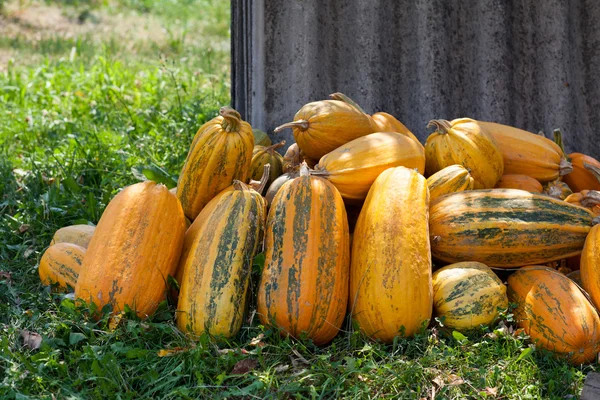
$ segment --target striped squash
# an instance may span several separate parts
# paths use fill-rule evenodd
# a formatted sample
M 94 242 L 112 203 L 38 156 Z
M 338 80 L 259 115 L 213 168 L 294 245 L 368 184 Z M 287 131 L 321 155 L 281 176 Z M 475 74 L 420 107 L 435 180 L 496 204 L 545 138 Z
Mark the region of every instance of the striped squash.
M 474 181 L 468 170 L 461 165 L 455 164 L 444 168 L 427 178 L 427 184 L 430 196 L 430 202 L 438 198 L 447 194 L 471 190 L 474 188 Z
M 61 228 L 56 231 L 50 244 L 50 246 L 59 243 L 69 243 L 77 245 L 82 247 L 87 248 L 92 237 L 95 231 L 96 227 L 94 226 L 80 224 L 78 225 L 73 225 Z
M 211 335 L 235 336 L 241 327 L 243 320 L 253 258 L 261 243 L 266 214 L 266 204 L 260 194 L 239 181 L 234 181 L 234 187 L 221 193 L 210 201 L 197 218 L 192 229 L 188 230 L 185 243 L 190 246 L 184 249 L 184 254 L 180 263 L 182 274 L 178 304 L 177 325 L 183 331 L 190 331 L 195 337 L 205 332 Z
M 572 169 L 571 164 L 565 159 L 563 151 L 556 143 L 542 136 L 506 125 L 490 122 L 479 121 L 479 124 L 493 136 L 503 157 L 504 163 L 504 174 L 521 174 L 529 176 L 541 182 L 548 182 L 556 179 L 560 176 L 568 174 Z
M 186 226 L 185 219 L 181 205 L 175 196 L 163 185 L 158 185 L 151 181 L 145 181 L 127 187 L 113 198 L 104 211 L 85 255 L 82 269 L 75 290 L 75 296 L 88 302 L 93 302 L 100 309 L 108 304 L 112 305 L 112 311 L 116 313 L 123 311 L 126 305 L 143 318 L 153 313 L 165 296 L 168 275 L 174 275 L 180 255 Z
M 87 249 L 75 244 L 63 242 L 64 243 L 57 243 L 49 247 L 44 253 L 40 261 L 38 270 L 41 281 L 44 285 L 56 284 L 63 289 L 75 288 L 82 266 L 83 259 Z
M 391 132 L 379 132 L 363 136 L 347 143 L 322 157 L 315 167 L 315 175 L 324 177 L 334 184 L 344 199 L 356 202 L 364 201 L 372 184 L 381 172 L 391 167 L 403 166 L 416 169 L 423 175 L 425 166 L 425 156 L 421 145 L 408 137 Z
M 505 286 L 492 270 L 484 264 L 477 262 L 462 262 L 445 266 L 434 273 L 432 278 L 434 312 L 437 317 L 443 317 L 443 324 L 451 329 L 462 330 L 469 330 L 477 328 L 481 325 L 490 325 L 499 317 L 499 311 L 508 308 L 508 302 Z
M 350 308 L 353 318 L 368 337 L 390 343 L 397 336 L 408 337 L 427 327 L 432 311 L 431 257 L 427 223 L 429 195 L 425 178 L 413 170 L 403 167 L 389 168 L 379 175 L 372 186 L 363 206 L 354 231 L 350 275 Z
M 448 166 L 458 164 L 463 165 L 470 173 L 474 180 L 474 189 L 493 188 L 503 173 L 503 163 L 502 156 L 493 138 L 474 120 L 466 118 L 451 121 L 441 120 L 431 120 L 427 127 L 435 127 L 436 131 L 429 136 L 425 144 L 426 166 L 426 172 L 429 176 Z
M 515 189 L 519 189 L 528 191 L 534 193 L 542 193 L 543 188 L 540 182 L 533 178 L 526 175 L 516 174 L 504 174 L 497 183 L 495 187 L 498 188 Z
M 307 157 L 316 160 L 346 143 L 361 136 L 375 132 L 376 126 L 370 116 L 361 112 L 348 103 L 337 100 L 323 100 L 306 104 L 295 114 L 293 122 L 286 123 L 274 129 L 276 133 L 287 128 L 292 128 L 294 137 L 299 148 Z
M 283 156 L 278 153 L 277 150 L 285 145 L 285 141 L 273 145 L 268 147 L 262 146 L 255 146 L 253 150 L 250 172 L 250 178 L 258 181 L 262 178 L 265 164 L 269 164 L 270 166 L 269 178 L 266 184 L 268 186 L 278 177 L 283 174 Z
M 349 236 L 347 218 L 342 199 L 335 186 L 323 178 L 310 176 L 307 167 L 303 164 L 299 177 L 284 184 L 275 197 L 269 211 L 265 239 L 265 264 L 258 292 L 258 314 L 263 324 L 276 326 L 285 334 L 298 338 L 304 334 L 318 345 L 328 343 L 337 335 L 345 316 L 348 297 L 349 267 Z
M 540 347 L 556 353 L 567 358 L 570 362 L 576 365 L 594 361 L 600 349 L 600 319 L 596 310 L 576 284 L 563 274 L 549 268 L 541 266 L 522 267 L 508 277 L 508 297 L 510 302 L 517 305 L 514 313 L 518 326 Z
M 591 230 L 585 242 L 585 246 L 581 255 L 580 266 L 581 279 L 583 288 L 588 292 L 591 297 L 594 304 L 599 308 L 600 302 L 600 224 L 600 217 L 594 220 L 597 223 Z
M 569 157 L 572 163 L 573 171 L 567 175 L 565 175 L 563 179 L 574 191 L 578 192 L 584 190 L 595 190 L 600 191 L 600 162 L 592 157 L 579 153 L 570 153 Z
M 438 199 L 430 206 L 430 232 L 433 256 L 446 262 L 479 261 L 491 267 L 507 268 L 539 263 L 545 263 L 575 255 L 581 252 L 587 234 L 591 228 L 591 222 L 594 216 L 590 211 L 551 197 L 515 189 L 493 189 L 489 190 L 469 191 L 451 194 Z
M 178 181 L 177 196 L 181 202 L 185 215 L 193 221 L 205 205 L 215 196 L 224 189 L 232 185 L 233 180 L 247 181 L 249 177 L 254 139 L 251 126 L 246 122 L 242 120 L 238 112 L 228 107 L 222 107 L 219 115 L 200 127 L 193 140 Z

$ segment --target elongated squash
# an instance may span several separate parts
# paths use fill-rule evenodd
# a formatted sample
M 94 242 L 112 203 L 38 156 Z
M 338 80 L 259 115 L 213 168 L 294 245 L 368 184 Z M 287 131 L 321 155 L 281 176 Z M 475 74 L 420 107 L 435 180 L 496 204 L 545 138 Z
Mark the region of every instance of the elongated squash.
M 359 111 L 352 106 L 344 102 L 336 100 L 324 100 L 306 104 L 294 115 L 294 121 L 287 123 L 275 128 L 275 133 L 287 128 L 292 128 L 295 140 L 299 147 L 307 157 L 317 160 L 329 152 L 354 139 L 376 131 L 376 127 L 371 117 Z
M 56 231 L 50 244 L 51 246 L 58 243 L 71 243 L 82 247 L 87 248 L 90 241 L 95 231 L 96 227 L 94 226 L 80 224 L 78 225 L 73 225 L 61 228 Z
M 145 181 L 129 186 L 114 197 L 107 206 L 101 218 L 85 255 L 82 269 L 75 290 L 75 296 L 88 302 L 93 302 L 100 309 L 108 304 L 112 305 L 112 311 L 116 313 L 124 310 L 126 305 L 143 318 L 153 313 L 166 294 L 167 275 L 174 275 L 181 251 L 186 226 L 185 219 L 181 205 L 175 196 L 163 185 L 158 185 L 151 181 Z
M 258 314 L 263 324 L 276 326 L 285 334 L 298 338 L 304 334 L 318 345 L 328 343 L 337 335 L 345 316 L 348 297 L 349 269 L 349 236 L 347 218 L 342 199 L 335 186 L 323 178 L 310 176 L 307 167 L 302 165 L 299 177 L 284 184 L 274 198 L 268 216 L 265 240 L 265 264 L 258 292 Z
M 62 289 L 75 288 L 82 266 L 83 258 L 86 252 L 86 249 L 75 244 L 63 242 L 64 243 L 57 243 L 49 247 L 44 253 L 40 261 L 38 270 L 41 281 L 44 285 L 53 284 L 58 284 Z
M 261 243 L 266 214 L 266 204 L 260 194 L 239 181 L 235 181 L 232 189 L 220 194 L 208 203 L 198 217 L 202 222 L 192 237 L 192 243 L 181 267 L 183 270 L 178 303 L 177 326 L 183 331 L 189 331 L 195 336 L 206 333 L 231 337 L 237 334 L 242 325 L 253 258 Z
M 389 168 L 378 176 L 373 184 L 362 208 L 353 235 L 350 283 L 350 308 L 353 318 L 368 337 L 390 343 L 396 336 L 409 337 L 427 327 L 432 312 L 431 256 L 428 235 L 428 206 L 429 196 L 425 178 L 413 170 L 403 167 Z
M 255 146 L 253 152 L 251 164 L 250 175 L 251 178 L 258 181 L 262 178 L 265 164 L 270 164 L 270 175 L 266 185 L 266 187 L 278 177 L 283 174 L 283 157 L 276 151 L 285 145 L 285 140 L 269 147 L 261 146 Z
M 600 224 L 600 217 L 594 220 L 596 224 L 591 230 L 585 242 L 585 246 L 581 255 L 580 265 L 581 279 L 583 288 L 588 292 L 591 297 L 594 304 L 599 308 L 600 302 Z
M 573 281 L 564 275 L 549 268 L 538 266 L 523 267 L 508 277 L 508 297 L 510 302 L 518 305 L 514 311 L 515 319 L 519 327 L 524 329 L 526 334 L 540 347 L 547 349 L 567 358 L 571 363 L 576 365 L 594 361 L 600 349 L 600 319 L 596 310 Z
M 372 184 L 381 172 L 391 167 L 403 166 L 416 169 L 423 175 L 425 167 L 425 156 L 421 145 L 408 137 L 391 132 L 380 132 L 366 135 L 345 144 L 322 157 L 315 167 L 315 175 L 324 177 L 334 184 L 345 200 L 360 201 L 364 200 Z
M 455 193 L 437 199 L 430 207 L 430 231 L 433 256 L 446 262 L 479 261 L 491 267 L 507 268 L 533 264 L 541 264 L 575 255 L 581 252 L 587 234 L 591 228 L 594 216 L 591 211 L 551 197 L 515 189 L 492 189 Z
M 506 125 L 490 122 L 479 121 L 479 124 L 491 134 L 495 140 L 504 160 L 504 174 L 521 174 L 529 176 L 543 183 L 555 180 L 560 176 L 568 174 L 572 169 L 571 164 L 566 160 L 560 147 L 552 141 L 539 135 Z
M 509 306 L 505 286 L 492 270 L 484 264 L 477 262 L 461 262 L 446 266 L 436 271 L 432 276 L 434 313 L 438 317 L 443 318 L 443 324 L 451 329 L 462 330 L 469 330 L 477 328 L 481 325 L 490 325 L 497 319 L 501 310 L 505 310 Z
M 467 118 L 450 121 L 440 120 L 433 120 L 427 125 L 435 127 L 436 131 L 429 136 L 425 144 L 426 166 L 426 172 L 429 176 L 448 166 L 458 164 L 464 166 L 470 173 L 474 180 L 474 189 L 493 188 L 503 173 L 503 163 L 502 156 L 494 140 L 477 121 Z
M 565 201 L 572 204 L 587 208 L 593 212 L 596 216 L 600 216 L 600 191 L 592 190 L 583 190 L 580 192 L 574 193 L 568 196 Z
M 573 190 L 577 192 L 584 190 L 595 190 L 600 191 L 600 162 L 592 157 L 579 153 L 571 153 L 569 156 L 573 168 L 572 172 L 564 176 L 563 179 L 569 186 Z
M 533 178 L 525 175 L 515 174 L 504 174 L 497 183 L 495 187 L 497 188 L 516 189 L 525 190 L 534 193 L 542 193 L 543 188 L 540 182 Z
M 474 181 L 468 170 L 461 165 L 455 164 L 444 168 L 427 178 L 427 183 L 430 196 L 430 202 L 437 198 L 447 194 L 459 192 L 467 190 L 472 190 L 474 186 Z
M 193 140 L 178 181 L 177 196 L 181 202 L 185 215 L 193 221 L 205 205 L 215 196 L 224 189 L 232 185 L 233 180 L 247 181 L 249 177 L 254 139 L 251 126 L 246 122 L 242 120 L 238 112 L 228 107 L 222 107 L 219 115 L 200 127 Z

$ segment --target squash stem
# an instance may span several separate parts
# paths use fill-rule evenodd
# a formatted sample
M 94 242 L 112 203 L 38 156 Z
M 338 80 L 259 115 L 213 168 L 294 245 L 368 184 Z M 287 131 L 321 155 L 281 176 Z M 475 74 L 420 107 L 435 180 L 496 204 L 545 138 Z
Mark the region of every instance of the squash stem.
M 268 182 L 270 178 L 270 173 L 271 165 L 267 162 L 263 167 L 263 173 L 258 186 L 255 190 L 259 193 L 263 193 Z
M 587 208 L 591 208 L 595 206 L 600 205 L 600 191 L 590 190 L 581 200 L 581 205 Z
M 310 175 L 310 171 L 308 165 L 305 161 L 303 161 L 300 167 L 299 174 L 300 177 L 307 176 L 309 176 Z
M 281 131 L 282 130 L 289 128 L 298 128 L 304 131 L 308 130 L 309 126 L 310 126 L 308 121 L 306 120 L 301 119 L 296 121 L 286 123 L 279 126 L 274 129 L 274 132 L 277 133 Z
M 571 163 L 565 159 L 562 159 L 559 165 L 559 175 L 562 176 L 566 175 L 574 171 Z
M 280 142 L 272 145 L 268 147 L 264 150 L 272 153 L 276 150 L 284 146 L 286 142 L 285 140 L 284 140 Z
M 585 168 L 592 173 L 599 182 L 600 182 L 600 168 L 597 167 L 588 163 L 584 162 L 583 164 L 584 168 Z
M 344 94 L 340 92 L 335 92 L 337 93 L 330 94 L 329 96 L 332 100 L 336 100 L 341 101 L 348 104 L 354 108 L 358 111 L 364 114 L 367 114 L 362 107 L 361 107 L 353 100 Z
M 428 123 L 427 128 L 434 127 L 439 134 L 447 134 L 449 130 L 451 127 L 450 122 L 446 120 L 438 119 L 440 120 L 432 120 Z
M 564 148 L 564 145 L 562 137 L 562 133 L 560 129 L 555 129 L 553 132 L 554 137 L 554 141 L 561 149 L 563 153 L 563 157 L 567 159 L 567 161 L 571 161 L 567 155 Z
M 230 107 L 225 106 L 220 109 L 219 113 L 224 119 L 221 125 L 226 132 L 236 132 L 239 130 L 239 126 L 241 121 L 241 115 L 237 111 Z

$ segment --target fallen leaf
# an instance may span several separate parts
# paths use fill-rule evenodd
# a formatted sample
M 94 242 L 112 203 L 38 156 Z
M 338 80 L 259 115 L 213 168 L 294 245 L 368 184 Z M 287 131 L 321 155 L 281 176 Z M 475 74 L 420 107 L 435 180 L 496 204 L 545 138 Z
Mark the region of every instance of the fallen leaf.
M 492 387 L 486 387 L 485 392 L 488 395 L 493 396 L 497 396 L 498 390 L 499 389 L 495 387 L 491 388 Z
M 276 373 L 280 373 L 285 371 L 289 369 L 291 367 L 287 364 L 283 364 L 285 365 L 277 365 L 279 366 L 275 367 L 275 371 Z
M 29 247 L 26 251 L 25 249 L 24 256 L 27 260 L 35 251 L 33 247 Z
M 264 335 L 265 334 L 261 333 L 250 341 L 249 345 L 259 347 L 264 347 L 265 345 L 265 343 L 261 340 L 264 339 Z
M 33 350 L 37 350 L 40 348 L 42 341 L 42 336 L 37 333 L 25 330 L 20 331 L 20 336 L 23 340 L 23 345 Z
M 5 280 L 9 282 L 7 283 L 11 283 L 12 281 L 12 276 L 10 272 L 0 271 L 0 280 Z
M 442 388 L 445 386 L 445 383 L 442 377 L 441 376 L 437 376 L 431 381 L 435 384 L 441 389 Z
M 234 352 L 234 350 L 232 349 L 218 349 L 217 352 L 222 355 Z
M 453 386 L 455 386 L 463 384 L 465 381 L 460 377 L 454 374 L 450 374 L 448 377 L 448 385 Z
M 158 351 L 157 355 L 160 357 L 166 357 L 175 355 L 181 353 L 186 352 L 196 347 L 194 346 L 190 346 L 192 347 L 175 347 L 171 349 L 162 349 Z
M 292 352 L 299 358 L 295 361 L 299 361 L 302 363 L 306 365 L 308 365 L 310 364 L 297 350 L 292 348 Z
M 258 362 L 256 359 L 252 359 L 248 358 L 249 359 L 244 359 L 237 362 L 234 366 L 231 372 L 231 374 L 238 374 L 236 375 L 246 374 L 252 370 L 254 370 L 258 364 Z
M 362 376 L 362 375 L 359 374 L 357 377 L 360 381 L 365 382 L 370 382 L 370 379 L 367 378 Z
M 28 224 L 23 224 L 21 225 L 20 225 L 19 229 L 19 233 L 21 233 L 21 234 L 27 231 L 28 229 L 29 231 L 30 225 Z
M 121 312 L 111 317 L 109 321 L 108 327 L 110 331 L 114 331 L 119 325 L 123 318 L 125 314 L 124 312 Z

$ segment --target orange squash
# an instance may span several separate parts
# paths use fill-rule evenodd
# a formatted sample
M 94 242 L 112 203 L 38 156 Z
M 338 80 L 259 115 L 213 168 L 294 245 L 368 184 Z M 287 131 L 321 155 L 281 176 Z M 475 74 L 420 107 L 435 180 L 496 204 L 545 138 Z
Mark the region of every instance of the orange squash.
M 583 190 L 580 192 L 572 194 L 565 199 L 565 201 L 579 206 L 587 208 L 592 211 L 595 215 L 600 216 L 600 191 L 592 190 Z
M 82 265 L 83 259 L 86 253 L 86 249 L 75 244 L 62 242 L 52 245 L 45 251 L 40 261 L 38 270 L 41 281 L 44 285 L 53 284 L 58 284 L 62 289 L 75 288 Z
M 177 196 L 181 202 L 185 215 L 193 221 L 205 205 L 215 196 L 224 189 L 232 185 L 233 180 L 247 181 L 249 177 L 254 139 L 252 128 L 248 123 L 242 120 L 238 112 L 228 107 L 222 107 L 219 115 L 200 127 L 193 140 L 184 165 L 180 175 L 177 187 Z
M 427 183 L 431 201 L 447 194 L 459 192 L 467 190 L 472 190 L 474 186 L 474 181 L 468 170 L 459 164 L 446 167 L 427 178 Z
M 585 242 L 584 248 L 582 252 L 580 266 L 582 286 L 590 295 L 594 304 L 598 307 L 600 306 L 600 224 L 600 216 L 595 221 L 597 224 L 591 230 Z
M 429 177 L 442 169 L 451 165 L 459 164 L 465 167 L 470 173 L 474 180 L 474 189 L 493 188 L 503 173 L 503 165 L 502 154 L 499 150 L 494 140 L 477 121 L 466 118 L 451 121 L 439 120 L 433 120 L 427 125 L 435 127 L 436 131 L 429 136 L 425 144 L 426 166 L 426 172 Z
M 573 191 L 578 192 L 585 190 L 595 190 L 600 191 L 600 162 L 592 157 L 579 153 L 570 153 L 569 157 L 572 163 L 573 171 L 565 176 L 563 179 Z
M 61 228 L 56 231 L 50 244 L 50 246 L 60 243 L 71 243 L 82 247 L 87 248 L 90 241 L 95 231 L 96 227 L 94 226 L 80 224 L 78 225 L 74 225 L 68 226 Z
M 432 314 L 432 278 L 430 245 L 428 237 L 428 216 L 429 196 L 425 178 L 414 170 L 403 167 L 389 168 L 379 175 L 371 187 L 361 211 L 354 231 L 352 253 L 350 281 L 350 308 L 353 318 L 368 337 L 390 343 L 396 336 L 409 337 L 426 328 Z
M 345 316 L 348 297 L 349 269 L 349 235 L 347 218 L 342 198 L 333 184 L 320 177 L 310 176 L 307 166 L 302 165 L 299 177 L 284 184 L 274 198 L 268 215 L 265 239 L 265 262 L 258 293 L 258 305 L 257 312 L 263 324 L 276 326 L 285 334 L 298 338 L 304 335 L 318 345 L 328 343 L 338 334 Z
M 565 158 L 561 149 L 557 144 L 543 136 L 539 135 L 506 125 L 490 122 L 479 121 L 480 125 L 494 138 L 503 157 L 504 165 L 504 174 L 521 174 L 529 176 L 543 183 L 551 181 L 570 172 L 572 168 L 570 164 Z
M 514 313 L 517 324 L 538 346 L 554 352 L 567 358 L 571 363 L 576 365 L 594 361 L 600 349 L 600 318 L 596 310 L 576 284 L 563 274 L 542 266 L 531 266 L 522 268 L 508 277 L 508 297 L 510 302 L 517 305 Z
M 303 106 L 296 114 L 293 121 L 275 128 L 275 133 L 287 128 L 292 128 L 295 140 L 299 147 L 307 157 L 317 160 L 334 149 L 354 139 L 376 131 L 376 127 L 371 117 L 361 112 L 351 105 L 339 100 L 323 100 L 309 103 Z
M 540 182 L 533 178 L 525 175 L 515 174 L 504 174 L 497 183 L 495 187 L 497 188 L 518 189 L 525 190 L 534 193 L 542 193 L 543 188 Z
M 124 310 L 126 305 L 143 318 L 153 313 L 165 296 L 168 275 L 174 275 L 180 255 L 186 226 L 185 219 L 181 205 L 177 199 L 165 186 L 146 181 L 129 186 L 114 197 L 107 206 L 101 218 L 85 255 L 82 269 L 75 290 L 75 296 L 88 302 L 93 302 L 100 309 L 109 303 L 112 307 L 112 311 L 116 313 Z
M 315 167 L 314 175 L 322 176 L 334 184 L 344 199 L 356 202 L 362 202 L 366 197 L 370 187 L 380 173 L 391 167 L 403 166 L 416 169 L 422 174 L 425 168 L 425 156 L 421 145 L 408 137 L 392 132 L 379 132 L 363 136 L 343 145 L 322 157 Z

